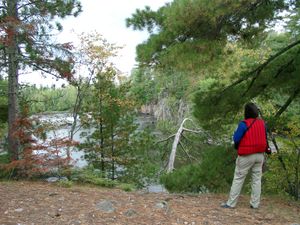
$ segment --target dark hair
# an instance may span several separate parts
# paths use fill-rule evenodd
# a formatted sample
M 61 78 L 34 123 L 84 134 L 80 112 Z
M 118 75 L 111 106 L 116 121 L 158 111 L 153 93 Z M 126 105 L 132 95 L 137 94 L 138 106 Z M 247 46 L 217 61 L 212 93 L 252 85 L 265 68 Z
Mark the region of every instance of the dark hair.
M 249 102 L 251 103 L 248 103 L 246 104 L 244 110 L 245 108 L 244 117 L 245 115 L 245 119 L 252 118 L 257 118 L 259 114 L 259 110 L 257 106 L 253 103 Z

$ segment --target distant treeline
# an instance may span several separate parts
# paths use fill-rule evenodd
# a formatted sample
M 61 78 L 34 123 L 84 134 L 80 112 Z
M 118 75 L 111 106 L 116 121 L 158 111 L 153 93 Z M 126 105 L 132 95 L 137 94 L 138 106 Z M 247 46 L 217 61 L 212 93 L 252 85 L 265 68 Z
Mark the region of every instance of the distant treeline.
M 45 87 L 27 86 L 22 88 L 21 95 L 21 100 L 22 104 L 26 105 L 30 105 L 29 109 L 31 114 L 42 112 L 57 111 L 66 111 L 71 109 L 74 105 L 76 97 L 76 89 L 72 86 L 66 86 L 62 85 L 61 87 L 56 87 L 54 85 L 50 87 Z

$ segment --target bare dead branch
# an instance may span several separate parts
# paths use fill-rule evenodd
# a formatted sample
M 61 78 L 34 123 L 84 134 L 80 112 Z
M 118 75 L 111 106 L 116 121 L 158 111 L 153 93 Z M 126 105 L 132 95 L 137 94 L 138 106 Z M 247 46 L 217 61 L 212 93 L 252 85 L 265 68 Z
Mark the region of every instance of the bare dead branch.
M 155 144 L 157 144 L 168 140 L 175 136 L 175 134 L 171 135 L 168 137 L 162 140 L 157 141 Z
M 191 162 L 192 162 L 192 158 L 195 159 L 197 159 L 189 154 L 188 153 L 185 149 L 182 143 L 180 141 L 179 143 L 183 151 L 188 157 L 190 161 Z
M 183 128 L 183 131 L 187 131 L 193 133 L 198 133 L 196 134 L 204 133 L 202 131 L 192 130 L 187 128 Z

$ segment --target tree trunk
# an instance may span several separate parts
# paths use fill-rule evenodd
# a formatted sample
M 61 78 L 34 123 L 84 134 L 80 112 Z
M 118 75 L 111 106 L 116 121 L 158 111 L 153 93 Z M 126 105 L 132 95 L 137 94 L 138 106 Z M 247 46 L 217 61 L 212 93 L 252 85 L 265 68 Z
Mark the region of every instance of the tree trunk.
M 296 162 L 295 175 L 296 175 L 295 180 L 295 200 L 298 201 L 299 199 L 299 193 L 300 195 L 299 191 L 300 187 L 299 182 L 300 184 L 299 177 L 299 168 L 300 164 L 299 166 L 300 158 L 300 150 L 299 148 L 295 149 L 297 150 L 297 158 Z
M 15 126 L 16 121 L 18 117 L 18 73 L 19 65 L 18 52 L 17 33 L 16 28 L 17 16 L 17 0 L 7 0 L 8 11 L 8 15 L 10 18 L 8 27 L 7 32 L 7 37 L 8 45 L 7 49 L 8 61 L 8 117 L 8 151 L 12 160 L 18 160 L 19 143 L 17 137 L 14 136 Z
M 81 93 L 81 89 L 78 85 L 76 88 L 77 88 L 77 92 L 75 104 L 73 109 L 72 118 L 73 116 L 73 121 L 70 132 L 70 139 L 73 140 L 75 132 L 76 126 L 77 126 L 77 122 L 79 111 L 81 107 L 82 100 Z
M 111 130 L 111 146 L 112 162 L 112 180 L 115 180 L 115 161 L 114 156 L 115 158 L 115 153 L 114 138 L 114 128 L 112 125 Z
M 180 137 L 182 133 L 184 128 L 183 126 L 186 120 L 188 120 L 188 118 L 185 118 L 181 124 L 180 127 L 177 132 L 175 136 L 174 141 L 172 147 L 171 153 L 170 155 L 168 164 L 167 169 L 167 173 L 169 173 L 173 171 L 174 170 L 174 166 L 176 151 L 178 144 L 180 140 Z
M 101 168 L 103 177 L 105 177 L 105 163 L 104 156 L 105 158 L 104 151 L 104 130 L 103 132 L 104 127 L 102 115 L 102 97 L 100 97 L 99 100 L 99 105 L 100 121 L 100 128 L 99 126 L 100 132 L 100 141 L 101 157 Z
M 183 151 L 187 154 L 189 158 L 191 158 L 187 152 L 184 149 L 181 143 L 180 142 L 180 138 L 182 134 L 184 131 L 189 132 L 195 133 L 199 134 L 204 132 L 197 130 L 188 129 L 184 127 L 184 123 L 188 120 L 192 122 L 193 122 L 191 119 L 187 118 L 185 118 L 181 124 L 175 136 L 173 143 L 171 152 L 168 163 L 167 170 L 166 170 L 168 174 L 174 170 L 174 165 L 176 153 L 177 147 L 179 143 L 183 149 Z M 174 135 L 171 136 L 166 139 L 166 140 L 174 136 Z

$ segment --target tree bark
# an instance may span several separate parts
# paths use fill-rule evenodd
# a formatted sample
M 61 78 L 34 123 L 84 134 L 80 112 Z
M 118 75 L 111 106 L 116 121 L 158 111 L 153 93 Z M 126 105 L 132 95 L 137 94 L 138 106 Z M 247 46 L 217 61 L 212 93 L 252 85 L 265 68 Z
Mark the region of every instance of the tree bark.
M 115 157 L 114 159 L 115 155 L 115 151 L 114 140 L 114 128 L 112 124 L 111 129 L 111 147 L 112 163 L 112 180 L 115 180 Z
M 167 173 L 169 173 L 173 171 L 174 169 L 174 165 L 176 153 L 177 147 L 180 142 L 180 138 L 182 134 L 184 131 L 196 133 L 200 133 L 202 132 L 191 130 L 192 129 L 187 129 L 183 126 L 186 121 L 189 120 L 193 122 L 191 119 L 187 118 L 185 118 L 181 124 L 175 136 L 173 143 L 171 152 L 168 163 L 167 169 Z
M 7 0 L 9 22 L 7 30 L 7 40 L 8 48 L 7 46 L 8 66 L 8 125 L 8 151 L 10 155 L 11 160 L 18 160 L 19 156 L 19 143 L 17 138 L 14 134 L 16 123 L 18 116 L 19 111 L 18 102 L 18 71 L 19 67 L 18 50 L 17 33 L 16 22 L 18 21 L 17 6 L 17 0 Z

